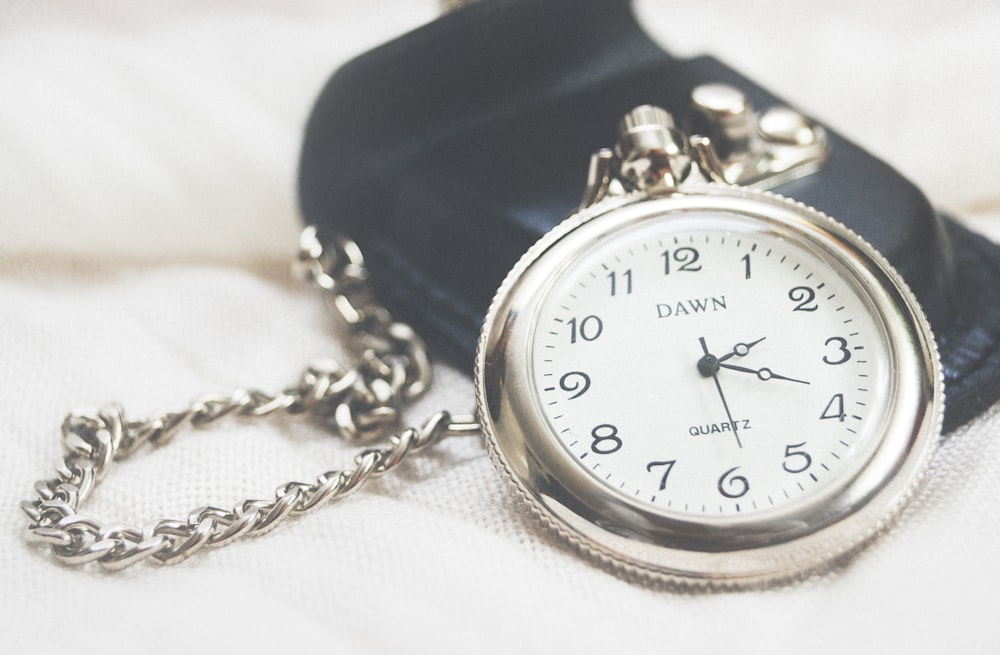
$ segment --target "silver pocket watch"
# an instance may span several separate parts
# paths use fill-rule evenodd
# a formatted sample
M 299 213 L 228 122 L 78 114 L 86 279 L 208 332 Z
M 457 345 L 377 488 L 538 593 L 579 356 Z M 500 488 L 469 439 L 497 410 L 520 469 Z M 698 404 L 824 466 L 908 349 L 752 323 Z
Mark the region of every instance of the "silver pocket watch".
M 823 160 L 823 132 L 789 110 L 771 110 L 758 121 L 718 112 L 742 97 L 730 87 L 708 86 L 695 91 L 696 104 L 718 129 L 708 137 L 682 135 L 664 109 L 639 106 L 624 118 L 617 147 L 594 154 L 583 205 L 531 248 L 502 282 L 483 324 L 475 367 L 476 417 L 453 417 L 442 411 L 422 426 L 391 435 L 401 406 L 425 390 L 429 374 L 425 346 L 409 327 L 395 320 L 370 297 L 362 255 L 349 240 L 320 238 L 312 227 L 303 234 L 300 264 L 307 277 L 324 290 L 362 348 L 361 364 L 350 370 L 328 360 L 309 367 L 298 383 L 274 394 L 247 389 L 201 397 L 188 408 L 132 422 L 116 407 L 70 417 L 63 426 L 65 453 L 54 478 L 36 483 L 37 497 L 24 503 L 30 541 L 47 545 L 58 560 L 119 569 L 144 560 L 173 564 L 205 547 L 268 531 L 285 519 L 335 502 L 444 436 L 484 433 L 493 462 L 538 519 L 581 553 L 628 577 L 686 587 L 747 587 L 786 581 L 829 568 L 866 545 L 890 525 L 918 486 L 940 435 L 944 391 L 936 347 L 926 319 L 904 282 L 879 253 L 846 227 L 810 207 L 745 185 L 773 185 L 816 168 Z M 383 439 L 363 449 L 350 470 L 326 471 L 312 483 L 291 482 L 278 488 L 273 499 L 245 501 L 231 508 L 198 507 L 183 520 L 164 519 L 144 528 L 106 524 L 77 510 L 114 461 L 150 442 L 164 442 L 185 424 L 208 425 L 228 415 L 263 416 L 277 413 L 318 415 L 350 440 Z M 728 146 L 721 161 L 712 141 Z
M 751 586 L 799 577 L 855 552 L 884 530 L 905 505 L 924 472 L 941 431 L 942 383 L 935 343 L 926 319 L 904 282 L 879 253 L 843 225 L 809 207 L 775 195 L 727 183 L 727 170 L 705 138 L 685 139 L 664 110 L 646 106 L 626 115 L 616 149 L 595 153 L 584 206 L 539 241 L 516 265 L 496 294 L 481 335 L 476 366 L 478 411 L 493 459 L 539 519 L 584 554 L 629 575 L 692 586 Z

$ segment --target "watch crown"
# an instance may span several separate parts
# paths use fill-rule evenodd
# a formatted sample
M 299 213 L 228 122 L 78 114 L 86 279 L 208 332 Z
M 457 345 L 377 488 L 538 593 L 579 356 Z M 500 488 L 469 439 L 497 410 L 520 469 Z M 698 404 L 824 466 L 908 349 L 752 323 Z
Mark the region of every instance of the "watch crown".
M 652 105 L 643 105 L 634 108 L 622 118 L 619 131 L 623 135 L 633 131 L 661 128 L 668 130 L 675 126 L 672 116 L 663 108 Z
M 675 127 L 672 116 L 662 108 L 650 105 L 644 105 L 635 108 L 625 115 L 620 124 L 616 152 L 621 162 L 620 174 L 622 181 L 632 188 L 643 189 L 659 186 L 670 188 L 675 187 L 690 172 L 691 160 L 684 137 Z

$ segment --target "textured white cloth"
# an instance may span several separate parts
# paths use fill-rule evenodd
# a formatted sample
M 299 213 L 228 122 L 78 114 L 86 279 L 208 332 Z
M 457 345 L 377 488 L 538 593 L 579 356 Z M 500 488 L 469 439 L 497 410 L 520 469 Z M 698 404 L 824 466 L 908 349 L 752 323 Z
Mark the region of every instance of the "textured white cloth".
M 741 652 L 1000 652 L 996 591 L 1000 576 L 1000 406 L 949 437 L 934 462 L 928 483 L 896 529 L 844 570 L 772 591 L 694 595 L 653 591 L 623 582 L 573 555 L 536 527 L 508 494 L 475 439 L 448 441 L 346 501 L 269 533 L 167 568 L 142 565 L 118 574 L 60 567 L 22 541 L 19 502 L 30 496 L 33 480 L 49 476 L 60 450 L 58 426 L 69 408 L 118 400 L 134 416 L 185 403 L 200 392 L 246 386 L 276 389 L 290 383 L 313 356 L 341 353 L 320 303 L 286 273 L 299 228 L 293 187 L 303 123 L 329 72 L 353 55 L 433 18 L 436 4 L 430 1 L 158 3 L 38 3 L 15 0 L 0 4 L 0 443 L 4 474 L 0 486 L 0 642 L 8 653 L 52 652 L 67 646 L 86 652 L 177 651 L 288 652 L 297 647 L 339 647 L 347 652 Z M 1000 239 L 1000 102 L 999 7 L 995 0 L 961 3 L 859 2 L 731 3 L 715 0 L 696 3 L 641 2 L 638 12 L 653 35 L 678 54 L 711 51 L 889 160 L 943 205 Z M 306 422 L 276 420 L 262 423 L 224 422 L 210 432 L 186 431 L 170 444 L 117 465 L 86 507 L 104 520 L 140 523 L 209 503 L 227 505 L 246 497 L 268 497 L 277 484 L 348 464 L 353 453 Z M 441 407 L 469 411 L 473 394 L 467 373 L 437 366 L 435 388 L 409 414 L 415 421 Z

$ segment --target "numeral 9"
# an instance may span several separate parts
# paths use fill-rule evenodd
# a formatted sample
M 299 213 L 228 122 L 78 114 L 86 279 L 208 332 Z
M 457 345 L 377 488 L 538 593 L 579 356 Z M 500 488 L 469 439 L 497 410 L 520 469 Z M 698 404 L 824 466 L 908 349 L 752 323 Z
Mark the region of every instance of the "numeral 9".
M 559 379 L 559 385 L 562 390 L 569 392 L 576 392 L 567 399 L 574 399 L 579 397 L 588 391 L 591 383 L 590 377 L 585 373 L 581 371 L 573 371 L 565 374 Z

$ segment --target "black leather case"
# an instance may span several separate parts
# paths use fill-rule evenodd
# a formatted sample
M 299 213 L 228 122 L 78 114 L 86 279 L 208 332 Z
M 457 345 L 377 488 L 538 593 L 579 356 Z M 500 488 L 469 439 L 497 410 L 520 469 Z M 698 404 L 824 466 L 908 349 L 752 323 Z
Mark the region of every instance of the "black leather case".
M 437 350 L 470 371 L 481 320 L 499 283 L 525 250 L 580 203 L 590 152 L 613 143 L 618 120 L 631 106 L 657 103 L 680 117 L 695 85 L 721 81 L 742 89 L 757 109 L 787 103 L 710 56 L 678 60 L 662 50 L 639 29 L 626 0 L 491 1 L 457 11 L 349 62 L 334 74 L 318 99 L 306 130 L 298 181 L 304 220 L 351 235 L 364 249 L 379 292 L 393 310 L 423 333 Z M 946 430 L 959 426 L 1000 398 L 1000 248 L 935 212 L 920 191 L 891 168 L 829 129 L 831 156 L 821 172 L 773 189 L 837 217 L 872 243 L 898 268 L 921 302 L 938 337 L 946 378 Z

